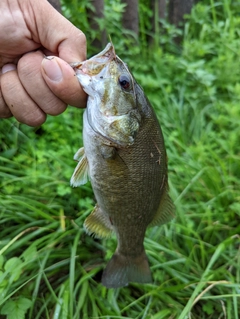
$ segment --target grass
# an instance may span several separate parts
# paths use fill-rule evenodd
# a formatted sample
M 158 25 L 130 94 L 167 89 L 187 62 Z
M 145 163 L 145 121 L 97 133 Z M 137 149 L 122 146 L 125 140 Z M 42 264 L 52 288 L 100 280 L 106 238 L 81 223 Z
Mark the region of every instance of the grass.
M 129 44 L 129 38 L 117 44 L 117 52 L 131 67 L 135 76 L 144 89 L 157 112 L 165 137 L 169 163 L 169 179 L 171 195 L 175 202 L 177 210 L 176 219 L 164 226 L 148 229 L 145 244 L 153 275 L 153 284 L 132 284 L 122 289 L 107 289 L 100 284 L 101 273 L 116 246 L 116 238 L 100 241 L 86 235 L 83 229 L 83 221 L 95 205 L 90 184 L 76 189 L 69 188 L 69 180 L 75 166 L 73 155 L 82 144 L 82 110 L 71 108 L 58 117 L 50 117 L 42 127 L 34 129 L 18 123 L 13 119 L 0 121 L 1 150 L 0 161 L 0 319 L 32 318 L 39 319 L 116 318 L 167 319 L 240 319 L 240 150 L 239 146 L 240 136 L 239 126 L 240 116 L 240 69 L 238 65 L 240 51 L 239 28 L 240 22 L 238 2 L 227 1 L 206 3 L 202 1 L 194 9 L 185 23 L 183 49 L 175 48 L 173 40 L 174 29 L 166 24 L 163 40 L 156 37 L 152 48 L 148 49 L 143 39 L 140 43 L 141 53 L 149 55 L 146 59 L 130 50 L 124 50 L 121 43 Z M 116 32 L 116 36 L 111 29 L 112 38 L 118 37 L 119 28 Z M 76 15 L 74 23 L 78 23 Z

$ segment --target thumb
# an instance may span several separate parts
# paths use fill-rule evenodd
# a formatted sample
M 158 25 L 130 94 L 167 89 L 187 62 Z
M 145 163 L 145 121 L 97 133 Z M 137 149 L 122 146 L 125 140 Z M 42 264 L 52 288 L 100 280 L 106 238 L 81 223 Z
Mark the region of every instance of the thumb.
M 46 83 L 49 87 L 52 92 L 63 101 L 68 104 L 73 106 L 82 107 L 86 107 L 86 101 L 87 97 L 80 84 L 74 71 L 70 65 L 63 60 L 54 56 L 50 56 L 43 59 L 41 69 L 43 77 Z

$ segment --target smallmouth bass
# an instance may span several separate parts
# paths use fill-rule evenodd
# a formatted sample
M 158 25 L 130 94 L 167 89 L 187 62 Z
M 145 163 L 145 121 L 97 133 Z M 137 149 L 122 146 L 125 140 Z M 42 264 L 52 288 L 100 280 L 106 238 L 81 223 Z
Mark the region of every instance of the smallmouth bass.
M 115 231 L 118 243 L 116 251 L 108 263 L 102 275 L 102 284 L 109 288 L 123 287 L 132 282 L 147 283 L 152 281 L 151 273 L 143 244 L 146 228 L 149 226 L 160 225 L 169 221 L 174 217 L 174 206 L 168 194 L 167 159 L 162 132 L 154 111 L 141 88 L 136 82 L 125 63 L 115 54 L 113 45 L 109 43 L 103 51 L 86 61 L 72 64 L 81 85 L 88 96 L 87 107 L 84 112 L 83 125 L 83 138 L 84 148 L 80 148 L 73 158 L 79 162 L 71 178 L 71 185 L 75 187 L 85 184 L 90 179 L 97 203 L 92 213 L 85 219 L 84 226 L 87 232 L 101 238 L 110 236 Z

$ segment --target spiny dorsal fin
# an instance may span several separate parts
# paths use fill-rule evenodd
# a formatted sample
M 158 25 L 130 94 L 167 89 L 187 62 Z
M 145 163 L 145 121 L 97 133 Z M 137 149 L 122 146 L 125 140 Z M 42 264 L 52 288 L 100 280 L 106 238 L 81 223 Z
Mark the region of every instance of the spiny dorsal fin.
M 84 152 L 84 148 L 80 148 L 74 156 L 74 159 L 78 161 L 79 161 L 75 169 L 70 181 L 70 185 L 74 187 L 77 187 L 81 185 L 86 184 L 89 178 L 88 177 L 88 162 L 86 156 Z
M 102 238 L 105 237 L 109 237 L 111 236 L 114 229 L 111 223 L 108 215 L 102 212 L 102 211 L 98 205 L 97 204 L 91 214 L 87 217 L 84 223 L 84 226 L 87 233 L 94 236 Z
M 174 210 L 175 212 L 175 207 L 170 197 L 167 192 L 167 187 L 163 195 L 158 209 L 152 221 L 149 225 L 149 227 L 155 226 L 157 225 L 161 225 L 166 223 L 173 219 L 175 217 Z

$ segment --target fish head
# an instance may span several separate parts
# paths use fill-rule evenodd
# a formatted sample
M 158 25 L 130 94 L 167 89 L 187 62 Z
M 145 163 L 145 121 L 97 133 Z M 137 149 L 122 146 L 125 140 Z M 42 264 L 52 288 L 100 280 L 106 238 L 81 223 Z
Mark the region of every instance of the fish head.
M 87 117 L 89 124 L 94 131 L 113 143 L 120 147 L 124 147 L 133 144 L 137 133 L 140 127 L 141 117 L 137 104 L 135 89 L 135 81 L 126 65 L 115 53 L 113 45 L 109 43 L 104 50 L 92 58 L 81 63 L 75 70 L 80 83 L 85 91 L 89 96 L 87 106 Z

